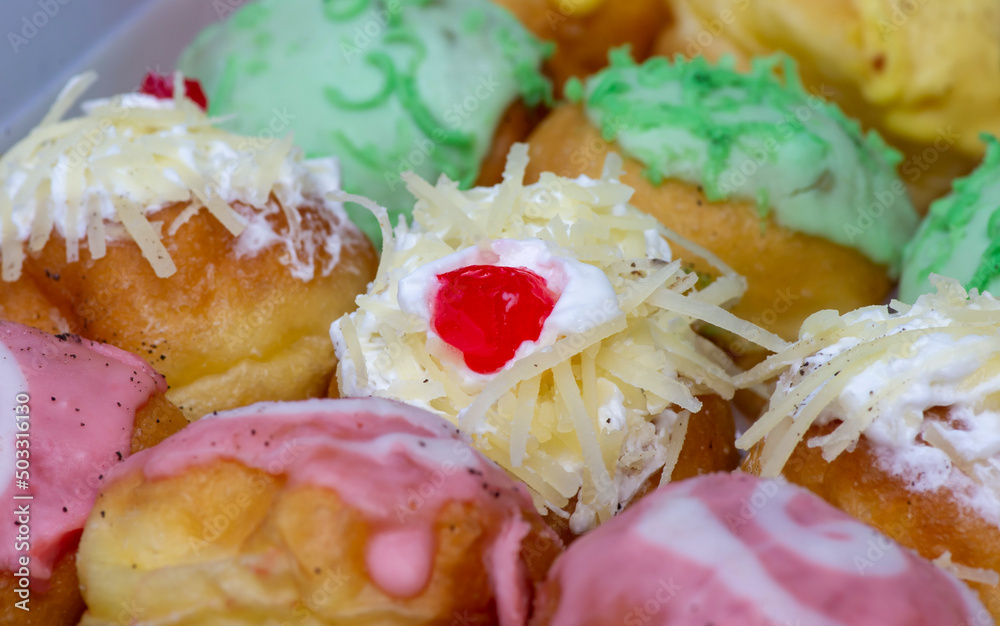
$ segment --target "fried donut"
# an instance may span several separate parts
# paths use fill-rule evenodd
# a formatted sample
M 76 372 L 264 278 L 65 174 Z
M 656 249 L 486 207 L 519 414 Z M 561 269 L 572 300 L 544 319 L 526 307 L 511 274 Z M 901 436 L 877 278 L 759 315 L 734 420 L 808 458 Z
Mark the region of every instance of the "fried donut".
M 759 63 L 751 74 L 738 74 L 731 65 L 656 58 L 638 66 L 624 54 L 616 54 L 612 66 L 569 91 L 579 103 L 556 110 L 531 135 L 529 182 L 547 170 L 566 176 L 595 175 L 609 151 L 627 157 L 622 181 L 637 190 L 632 203 L 684 237 L 711 250 L 748 280 L 748 291 L 732 312 L 785 338 L 793 339 L 803 319 L 813 312 L 828 308 L 845 310 L 882 301 L 889 292 L 906 242 L 915 230 L 918 218 L 893 168 L 898 156 L 874 135 L 865 135 L 835 107 L 805 93 L 796 81 L 793 68 L 787 66 L 784 83 L 771 73 L 775 62 Z M 718 275 L 688 250 L 678 249 L 677 254 L 700 273 Z M 752 347 L 731 338 L 722 343 L 735 354 L 753 351 Z
M 654 219 L 627 204 L 633 191 L 617 180 L 622 161 L 611 155 L 602 178 L 565 179 L 547 173 L 538 184 L 523 186 L 527 146 L 513 148 L 502 185 L 460 192 L 453 181 L 442 180 L 435 187 L 411 175 L 406 179 L 417 200 L 414 225 L 388 230 L 378 277 L 358 303 L 360 308 L 332 325 L 331 332 L 339 360 L 338 379 L 342 396 L 375 396 L 399 399 L 433 411 L 467 431 L 481 451 L 527 485 L 555 528 L 578 535 L 612 516 L 661 480 L 732 468 L 736 460 L 729 438 L 735 432 L 728 404 L 734 366 L 719 349 L 695 333 L 691 324 L 711 321 L 773 349 L 785 344 L 781 339 L 727 313 L 717 305 L 740 297 L 742 279 L 727 272 L 704 291 L 698 291 L 699 276 L 683 271 Z
M 372 246 L 329 194 L 338 191 L 338 168 L 332 160 L 304 161 L 288 139 L 271 141 L 242 137 L 219 130 L 183 90 L 167 98 L 135 93 L 86 104 L 84 116 L 59 122 L 58 117 L 95 77 L 87 74 L 70 82 L 53 108 L 53 115 L 5 155 L 0 165 L 10 182 L 0 194 L 0 217 L 4 220 L 3 279 L 14 285 L 29 280 L 51 304 L 36 309 L 65 311 L 70 331 L 137 353 L 168 377 L 168 397 L 193 420 L 210 411 L 245 405 L 260 400 L 283 400 L 325 395 L 336 362 L 326 334 L 331 321 L 353 307 L 353 299 L 373 276 L 377 260 Z
M 838 103 L 849 114 L 880 133 L 906 156 L 899 169 L 921 214 L 933 200 L 945 194 L 954 178 L 970 172 L 984 152 L 977 135 L 984 131 L 1000 135 L 1000 115 L 995 104 L 1000 98 L 1000 6 L 991 0 L 955 0 L 947 2 L 872 0 L 853 2 L 803 2 L 799 0 L 666 0 L 674 16 L 657 45 L 657 53 L 673 57 L 676 53 L 717 59 L 723 54 L 733 54 L 745 69 L 753 57 L 783 50 L 799 62 L 805 84 L 811 90 Z
M 166 386 L 162 377 L 135 355 L 73 336 L 54 336 L 16 323 L 0 322 L 0 404 L 5 412 L 0 422 L 0 457 L 8 477 L 2 494 L 11 508 L 0 527 L 0 623 L 49 626 L 76 624 L 84 609 L 77 582 L 75 555 L 80 534 L 100 487 L 112 469 L 131 454 L 152 446 L 187 425 L 181 413 L 163 397 Z
M 206 28 L 182 53 L 177 68 L 205 84 L 211 115 L 229 116 L 223 127 L 252 137 L 280 126 L 283 133 L 291 132 L 309 157 L 335 155 L 342 162 L 346 190 L 372 198 L 388 208 L 394 224 L 400 215 L 409 215 L 413 202 L 399 176 L 410 169 L 431 180 L 443 173 L 469 187 L 477 180 L 494 138 L 521 131 L 517 101 L 531 108 L 549 99 L 551 87 L 539 71 L 548 48 L 506 11 L 487 0 L 365 0 L 329 3 L 322 0 L 256 0 L 239 7 L 229 18 Z M 348 204 L 350 215 L 378 245 L 381 231 L 369 212 Z
M 819 624 L 831 626 L 928 626 L 989 624 L 988 614 L 972 592 L 956 579 L 874 530 L 833 508 L 810 493 L 782 482 L 761 480 L 739 473 L 704 476 L 661 487 L 623 515 L 580 539 L 557 559 L 539 595 L 531 626 L 603 626 L 609 624 L 664 626 Z
M 448 624 L 458 616 L 470 623 L 525 624 L 534 590 L 562 545 L 537 515 L 525 490 L 459 438 L 451 425 L 422 410 L 385 400 L 309 400 L 291 403 L 263 403 L 202 419 L 156 447 L 123 463 L 103 489 L 81 539 L 78 567 L 88 609 L 81 625 L 115 624 L 124 605 L 137 613 L 142 624 L 261 624 L 265 623 L 338 624 Z
M 736 444 L 751 450 L 744 467 L 763 476 L 783 475 L 928 558 L 938 559 L 975 587 L 994 618 L 1000 617 L 1000 486 L 997 476 L 1000 401 L 1000 302 L 988 294 L 967 294 L 955 280 L 932 276 L 937 292 L 920 296 L 912 306 L 894 302 L 895 312 L 886 307 L 870 307 L 840 316 L 824 311 L 806 321 L 799 341 L 747 373 L 739 384 L 746 384 L 781 374 L 766 412 Z

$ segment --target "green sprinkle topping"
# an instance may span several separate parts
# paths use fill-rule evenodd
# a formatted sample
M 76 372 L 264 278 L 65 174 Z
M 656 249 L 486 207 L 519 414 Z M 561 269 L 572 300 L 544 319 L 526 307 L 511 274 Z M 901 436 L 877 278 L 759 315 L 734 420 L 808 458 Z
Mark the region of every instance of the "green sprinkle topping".
M 805 91 L 791 58 L 779 55 L 757 60 L 747 74 L 736 71 L 734 58 L 724 58 L 714 65 L 701 57 L 690 60 L 655 57 L 639 66 L 624 48 L 610 53 L 611 66 L 587 80 L 585 85 L 567 85 L 568 98 L 583 103 L 587 114 L 606 140 L 617 142 L 623 152 L 644 164 L 644 175 L 657 186 L 665 179 L 677 179 L 701 186 L 710 201 L 738 199 L 754 202 L 762 219 L 771 216 L 785 227 L 855 248 L 870 259 L 896 272 L 903 248 L 916 227 L 917 216 L 894 169 L 902 155 L 887 146 L 876 133 L 863 133 L 858 123 L 846 117 L 837 107 Z

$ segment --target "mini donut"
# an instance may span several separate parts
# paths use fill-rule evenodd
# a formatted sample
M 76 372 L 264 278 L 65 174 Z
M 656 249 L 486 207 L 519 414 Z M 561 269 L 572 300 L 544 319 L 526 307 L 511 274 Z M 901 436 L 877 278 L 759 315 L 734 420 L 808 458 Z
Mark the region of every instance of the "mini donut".
M 0 527 L 0 623 L 49 626 L 75 625 L 84 609 L 77 582 L 75 555 L 79 537 L 98 491 L 112 469 L 131 454 L 154 445 L 187 424 L 181 413 L 162 396 L 166 388 L 163 378 L 138 357 L 110 346 L 67 335 L 55 336 L 11 322 L 0 322 L 0 404 L 5 412 L 0 422 L 0 460 L 5 472 L 3 494 L 8 510 Z
M 793 67 L 784 65 L 784 81 L 772 73 L 780 58 L 757 62 L 751 74 L 738 73 L 728 61 L 713 66 L 703 59 L 669 61 L 659 56 L 637 66 L 625 53 L 616 53 L 611 66 L 567 91 L 578 102 L 555 110 L 531 135 L 529 182 L 547 170 L 571 177 L 598 173 L 606 154 L 613 151 L 625 157 L 624 183 L 637 190 L 632 202 L 686 238 L 711 250 L 748 281 L 748 291 L 732 312 L 788 339 L 793 339 L 803 319 L 815 311 L 830 308 L 846 310 L 883 301 L 899 268 L 903 247 L 916 229 L 918 218 L 893 167 L 900 156 L 873 134 L 866 135 L 834 106 L 807 94 L 796 80 Z M 717 276 L 717 272 L 681 246 L 677 254 L 699 272 Z M 725 341 L 735 354 L 753 349 L 737 341 Z
M 952 179 L 970 172 L 984 152 L 977 135 L 984 131 L 1000 135 L 1000 115 L 995 104 L 1000 98 L 1000 6 L 991 0 L 955 0 L 947 2 L 872 0 L 849 2 L 804 2 L 797 0 L 666 0 L 674 17 L 656 47 L 657 53 L 672 57 L 677 54 L 715 58 L 732 53 L 746 69 L 753 57 L 782 51 L 793 56 L 800 65 L 806 87 L 837 103 L 850 115 L 876 131 L 907 156 L 898 168 L 921 214 L 932 201 L 948 192 Z
M 570 77 L 583 78 L 607 66 L 609 50 L 627 44 L 637 57 L 644 60 L 650 55 L 661 32 L 668 22 L 669 13 L 662 0 L 631 0 L 627 2 L 615 2 L 608 0 L 493 0 L 515 14 L 527 28 L 540 38 L 555 43 L 555 51 L 545 64 L 545 70 L 560 90 Z
M 143 624 L 419 624 L 449 624 L 455 619 L 506 626 L 525 624 L 534 590 L 562 546 L 536 513 L 525 490 L 459 438 L 451 425 L 424 411 L 387 400 L 367 400 L 308 400 L 290 403 L 263 403 L 206 417 L 156 447 L 127 459 L 103 488 L 81 538 L 78 567 L 88 609 L 81 625 L 116 624 L 123 607 L 129 607 Z
M 384 211 L 369 203 L 387 227 L 379 274 L 354 311 L 330 327 L 337 355 L 339 392 L 343 397 L 386 396 L 430 410 L 458 425 L 482 452 L 528 486 L 550 523 L 568 540 L 606 520 L 663 480 L 734 468 L 733 419 L 728 406 L 735 367 L 720 349 L 695 333 L 692 325 L 713 322 L 773 350 L 785 344 L 781 339 L 726 312 L 717 305 L 739 298 L 745 284 L 728 270 L 703 291 L 698 276 L 682 270 L 656 220 L 627 204 L 633 191 L 618 180 L 622 160 L 610 155 L 602 177 L 568 179 L 546 174 L 534 185 L 523 185 L 528 147 L 521 143 L 512 149 L 502 185 L 463 191 L 446 178 L 434 186 L 410 174 L 405 179 L 416 200 L 413 226 L 402 224 L 390 232 Z
M 346 3 L 317 0 L 256 0 L 239 7 L 226 20 L 208 26 L 185 50 L 178 61 L 178 70 L 204 83 L 212 116 L 228 116 L 222 127 L 252 137 L 273 131 L 291 132 L 308 157 L 336 156 L 343 166 L 345 190 L 369 197 L 389 208 L 393 223 L 412 209 L 412 200 L 398 175 L 410 169 L 431 180 L 443 173 L 469 187 L 480 177 L 480 168 L 495 172 L 497 160 L 489 160 L 492 144 L 516 133 L 515 142 L 526 138 L 525 111 L 550 99 L 551 86 L 539 71 L 549 48 L 524 28 L 511 14 L 488 0 L 352 0 Z M 349 214 L 379 246 L 379 225 L 366 210 L 348 204 Z M 496 156 L 501 164 L 509 143 Z
M 799 340 L 750 371 L 737 382 L 743 385 L 781 374 L 767 411 L 736 443 L 750 452 L 743 465 L 748 471 L 767 477 L 781 475 L 810 489 L 853 516 L 872 525 L 905 546 L 946 565 L 977 589 L 994 619 L 1000 615 L 1000 486 L 997 475 L 1000 403 L 1000 303 L 990 294 L 967 293 L 955 280 L 931 276 L 938 291 L 920 296 L 912 306 L 901 303 L 862 309 L 839 316 L 829 310 L 807 319 Z
M 709 475 L 672 484 L 655 491 L 624 514 L 580 539 L 556 560 L 540 593 L 530 626 L 604 626 L 610 624 L 665 626 L 820 624 L 828 626 L 931 626 L 988 624 L 992 621 L 973 593 L 958 580 L 869 527 L 854 520 L 807 491 L 784 482 L 761 480 L 738 473 Z
M 932 204 L 916 235 L 906 247 L 899 287 L 900 298 L 906 302 L 914 302 L 920 294 L 932 292 L 931 275 L 936 274 L 955 278 L 966 288 L 1000 295 L 1000 195 L 1000 140 L 990 135 L 982 135 L 987 147 L 985 159 L 970 176 L 956 181 L 951 193 Z
M 0 191 L 4 284 L 32 283 L 50 304 L 32 305 L 40 315 L 49 310 L 65 311 L 69 330 L 141 355 L 168 378 L 168 397 L 194 420 L 209 412 L 261 401 L 324 396 L 336 364 L 326 333 L 330 322 L 354 306 L 352 300 L 372 278 L 378 260 L 371 245 L 330 195 L 339 191 L 337 164 L 331 160 L 303 160 L 288 138 L 270 141 L 238 136 L 218 129 L 182 88 L 174 95 L 127 94 L 84 104 L 84 115 L 59 122 L 59 117 L 96 77 L 91 73 L 70 81 L 44 122 L 3 157 L 0 168 L 7 183 Z

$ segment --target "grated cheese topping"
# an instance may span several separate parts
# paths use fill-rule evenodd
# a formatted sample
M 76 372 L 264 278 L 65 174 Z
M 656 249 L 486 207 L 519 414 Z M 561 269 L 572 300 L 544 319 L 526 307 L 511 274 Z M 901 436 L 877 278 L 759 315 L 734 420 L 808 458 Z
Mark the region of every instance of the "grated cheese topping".
M 736 442 L 744 450 L 763 440 L 762 476 L 777 476 L 812 425 L 838 424 L 829 434 L 809 439 L 808 446 L 822 448 L 823 457 L 830 462 L 846 450 L 852 450 L 862 436 L 874 446 L 880 468 L 903 479 L 917 492 L 949 488 L 959 503 L 1000 524 L 1000 302 L 988 293 L 966 292 L 956 280 L 931 275 L 937 292 L 920 296 L 913 307 L 894 300 L 890 306 L 865 307 L 842 316 L 833 311 L 820 311 L 805 321 L 798 341 L 739 377 L 736 384 L 745 387 L 781 374 L 766 413 Z
M 183 96 L 184 88 L 174 88 L 175 98 L 166 100 L 143 94 L 133 93 L 83 103 L 83 116 L 62 119 L 97 77 L 91 71 L 73 78 L 62 91 L 41 123 L 0 159 L 0 251 L 3 281 L 15 281 L 20 275 L 26 251 L 41 251 L 54 231 L 66 240 L 67 262 L 79 261 L 81 244 L 85 242 L 93 259 L 104 257 L 108 240 L 130 238 L 137 244 L 159 277 L 171 276 L 177 269 L 162 240 L 164 234 L 173 235 L 193 216 L 205 209 L 237 238 L 235 251 L 238 256 L 253 255 L 275 244 L 285 247 L 281 259 L 295 278 L 310 280 L 317 270 L 317 254 L 325 252 L 319 272 L 327 276 L 340 260 L 340 230 L 349 223 L 340 202 L 326 198 L 329 193 L 339 189 L 339 167 L 333 159 L 304 160 L 290 136 L 280 139 L 238 136 L 219 129 L 196 104 Z M 152 214 L 177 202 L 191 205 L 169 225 L 149 218 Z M 324 223 L 321 238 L 299 209 L 307 204 L 319 209 Z M 278 233 L 267 218 L 284 214 L 288 225 Z M 177 72 L 175 82 L 184 80 Z
M 719 306 L 743 295 L 745 281 L 728 269 L 703 293 L 693 289 L 698 277 L 683 270 L 679 260 L 671 260 L 667 238 L 676 238 L 651 217 L 628 205 L 633 190 L 619 182 L 621 158 L 610 154 L 601 179 L 565 179 L 546 172 L 537 184 L 523 185 L 527 148 L 517 144 L 510 153 L 503 184 L 463 191 L 445 176 L 434 186 L 412 175 L 405 178 L 417 200 L 412 227 L 401 221 L 392 232 L 385 211 L 367 202 L 383 226 L 385 244 L 377 278 L 357 302 L 359 309 L 331 325 L 331 335 L 340 361 L 338 375 L 341 395 L 390 397 L 414 404 L 447 418 L 471 435 L 480 450 L 530 487 L 539 508 L 570 519 L 571 529 L 579 534 L 605 520 L 627 504 L 647 479 L 659 474 L 670 478 L 690 418 L 701 409 L 698 394 L 713 393 L 729 399 L 734 392 L 734 367 L 723 353 L 691 329 L 696 320 L 716 324 L 775 350 L 785 345 L 781 339 L 732 316 Z M 549 266 L 560 261 L 580 282 L 570 305 L 563 308 L 557 333 L 543 329 L 539 342 L 525 342 L 505 368 L 488 376 L 468 370 L 461 354 L 437 338 L 413 293 L 427 293 L 407 286 L 431 268 L 444 267 L 445 272 L 483 248 L 497 252 L 498 263 L 505 263 L 504 251 L 514 250 L 509 258 L 540 259 Z M 559 311 L 568 286 L 553 311 Z

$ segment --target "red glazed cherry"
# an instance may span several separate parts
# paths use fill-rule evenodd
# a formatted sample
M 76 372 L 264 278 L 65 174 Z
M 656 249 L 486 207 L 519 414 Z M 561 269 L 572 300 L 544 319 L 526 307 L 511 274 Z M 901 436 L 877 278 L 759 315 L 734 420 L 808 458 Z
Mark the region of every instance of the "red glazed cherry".
M 553 310 L 557 297 L 547 286 L 544 279 L 532 271 L 522 268 L 482 265 L 473 265 L 438 275 L 438 288 L 433 305 L 432 318 L 433 329 L 443 340 L 463 353 L 466 365 L 474 371 L 484 374 L 496 372 L 509 362 L 524 341 L 534 341 L 538 339 L 545 321 Z
M 173 98 L 173 75 L 162 75 L 155 72 L 148 72 L 144 78 L 139 91 L 144 94 L 151 95 L 163 99 Z M 202 109 L 207 111 L 207 99 L 199 82 L 192 79 L 184 79 L 185 95 Z

